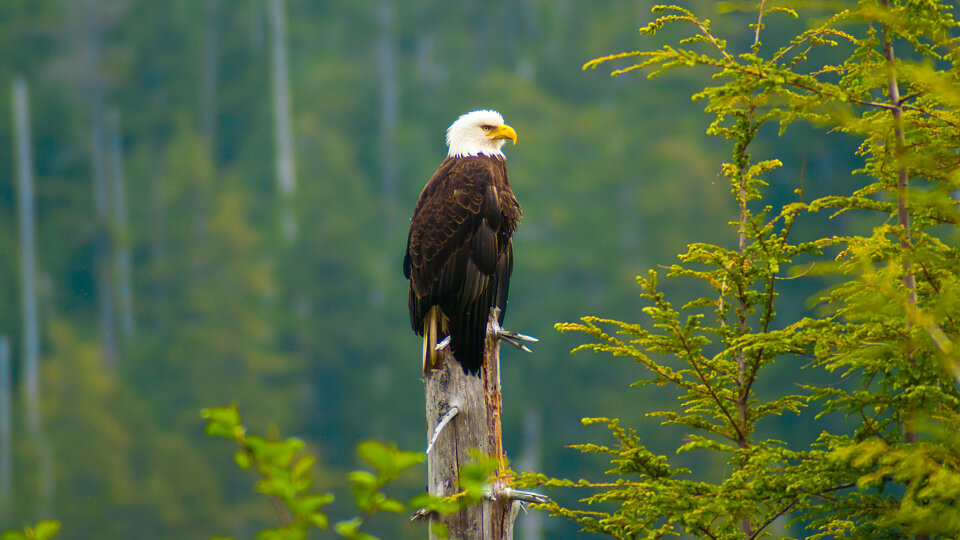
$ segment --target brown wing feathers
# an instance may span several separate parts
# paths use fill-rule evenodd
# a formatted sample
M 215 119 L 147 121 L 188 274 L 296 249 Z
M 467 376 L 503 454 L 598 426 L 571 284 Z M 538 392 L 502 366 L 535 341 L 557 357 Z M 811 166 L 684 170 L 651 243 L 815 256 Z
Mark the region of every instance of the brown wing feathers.
M 443 318 L 438 339 L 449 332 L 454 356 L 469 373 L 477 373 L 482 365 L 487 320 L 490 308 L 496 305 L 504 309 L 512 266 L 512 243 L 510 239 L 519 219 L 519 207 L 510 190 L 502 160 L 481 156 L 466 158 L 447 158 L 424 189 L 413 215 L 403 273 L 410 279 L 409 304 L 412 328 L 423 336 L 425 318 L 433 306 L 439 306 Z

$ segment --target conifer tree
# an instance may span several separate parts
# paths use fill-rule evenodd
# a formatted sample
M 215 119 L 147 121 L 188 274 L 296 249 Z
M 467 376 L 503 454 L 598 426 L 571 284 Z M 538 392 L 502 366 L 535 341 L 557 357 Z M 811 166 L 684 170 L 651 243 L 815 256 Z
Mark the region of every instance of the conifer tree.
M 597 507 L 586 510 L 548 504 L 550 511 L 581 523 L 583 529 L 623 539 L 685 533 L 707 538 L 757 538 L 790 520 L 791 532 L 811 537 L 898 538 L 909 535 L 960 535 L 959 445 L 960 397 L 956 382 L 959 307 L 958 296 L 957 202 L 951 197 L 960 182 L 956 149 L 960 134 L 960 59 L 955 8 L 943 2 L 863 2 L 844 10 L 803 12 L 807 29 L 788 41 L 763 28 L 774 17 L 801 18 L 798 10 L 761 1 L 750 24 L 753 43 L 738 51 L 711 29 L 710 21 L 678 6 L 655 6 L 660 16 L 640 31 L 648 36 L 671 24 L 693 30 L 679 45 L 612 55 L 588 62 L 585 69 L 628 57 L 639 61 L 615 71 L 614 75 L 651 67 L 651 77 L 679 67 L 709 68 L 718 82 L 695 95 L 715 117 L 707 132 L 730 141 L 731 158 L 720 167 L 738 211 L 731 222 L 735 247 L 692 243 L 666 274 L 707 292 L 679 307 L 660 290 L 658 271 L 639 277 L 647 320 L 637 323 L 594 317 L 556 325 L 560 331 L 583 331 L 593 340 L 577 348 L 632 358 L 650 374 L 638 386 L 670 386 L 679 391 L 679 408 L 648 413 L 683 429 L 688 439 L 677 452 L 714 452 L 727 462 L 720 481 L 703 481 L 704 472 L 676 466 L 644 447 L 644 438 L 615 419 L 591 418 L 583 422 L 607 424 L 616 442 L 612 445 L 581 444 L 580 451 L 609 455 L 615 480 L 574 482 L 527 474 L 526 482 L 593 490 L 581 501 Z M 773 205 L 764 178 L 782 163 L 773 157 L 757 161 L 750 154 L 764 124 L 779 122 L 781 135 L 795 121 L 806 121 L 825 132 L 840 131 L 858 139 L 860 189 L 803 202 L 802 180 L 796 171 L 797 202 Z M 818 439 L 808 447 L 794 447 L 756 433 L 759 420 L 809 407 L 817 419 L 838 412 L 856 421 L 853 430 L 839 431 L 824 422 Z M 786 380 L 772 398 L 758 396 L 754 385 L 772 363 L 799 359 L 832 375 L 830 384 L 798 386 Z M 826 279 L 833 284 L 817 297 L 817 315 L 776 317 L 778 291 L 789 285 L 788 279 Z M 861 228 L 846 234 L 794 242 L 796 220 L 822 218 L 855 212 Z M 814 261 L 799 268 L 799 259 Z

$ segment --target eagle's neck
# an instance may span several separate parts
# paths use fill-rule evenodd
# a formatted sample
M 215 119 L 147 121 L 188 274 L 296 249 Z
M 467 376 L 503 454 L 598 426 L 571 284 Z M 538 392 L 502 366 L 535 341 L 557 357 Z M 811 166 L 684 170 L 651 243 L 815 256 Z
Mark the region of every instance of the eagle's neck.
M 457 158 L 476 156 L 487 156 L 501 159 L 505 159 L 505 156 L 501 150 L 505 141 L 502 139 L 487 139 L 484 135 L 476 136 L 469 134 L 452 133 L 448 138 L 449 147 L 448 150 L 448 157 Z
M 473 157 L 480 156 L 490 157 L 505 160 L 505 154 L 498 149 L 493 151 L 488 150 L 478 151 L 472 151 L 468 150 L 460 151 L 450 148 L 448 152 L 448 157 L 453 158 Z

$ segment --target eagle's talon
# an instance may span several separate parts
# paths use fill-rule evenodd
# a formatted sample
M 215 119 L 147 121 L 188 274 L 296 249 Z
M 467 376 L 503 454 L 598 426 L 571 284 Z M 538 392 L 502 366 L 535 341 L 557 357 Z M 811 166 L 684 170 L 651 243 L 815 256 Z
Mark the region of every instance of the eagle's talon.
M 497 336 L 503 341 L 525 352 L 532 353 L 532 350 L 520 341 L 530 341 L 534 342 L 539 341 L 535 338 L 510 331 L 501 330 L 497 332 Z
M 488 332 L 495 334 L 501 340 L 525 352 L 532 353 L 532 350 L 521 342 L 538 342 L 539 340 L 535 337 L 504 329 L 499 322 L 500 308 L 492 307 L 488 325 Z

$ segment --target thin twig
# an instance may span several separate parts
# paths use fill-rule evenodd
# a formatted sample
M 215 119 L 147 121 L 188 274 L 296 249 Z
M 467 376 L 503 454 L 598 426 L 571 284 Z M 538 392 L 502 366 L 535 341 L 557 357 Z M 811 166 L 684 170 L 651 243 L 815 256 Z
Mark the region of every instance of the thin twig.
M 904 105 L 900 108 L 902 109 L 915 111 L 940 121 L 951 126 L 955 128 L 960 128 L 960 125 L 945 119 L 938 115 L 924 109 L 914 106 Z
M 737 436 L 736 438 L 720 433 L 735 442 L 739 443 L 746 440 L 746 435 L 743 431 L 740 426 L 727 409 L 724 404 L 722 399 L 711 385 L 710 380 L 701 369 L 699 365 L 694 359 L 695 355 L 686 338 L 678 324 L 674 324 L 673 328 L 680 340 L 691 364 L 694 368 L 703 384 L 706 388 L 708 393 L 713 399 L 732 426 Z
M 282 527 L 287 527 L 290 523 L 290 518 L 285 509 L 282 503 L 278 497 L 274 495 L 270 497 L 271 502 L 280 522 Z
M 759 37 L 760 31 L 762 24 L 762 19 L 764 14 L 764 10 L 765 0 L 762 0 L 759 8 L 759 12 L 757 21 L 755 29 L 755 40 L 753 46 L 755 49 L 759 43 Z
M 768 526 L 775 520 L 786 513 L 794 506 L 799 502 L 799 499 L 794 499 L 794 500 L 772 516 L 765 522 L 754 531 L 749 537 L 751 540 L 755 538 Z
M 715 534 L 711 533 L 706 527 L 701 526 L 699 529 L 701 533 L 714 540 L 718 538 Z

